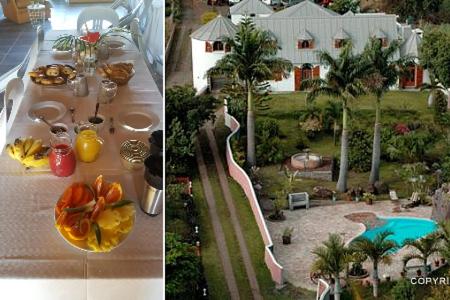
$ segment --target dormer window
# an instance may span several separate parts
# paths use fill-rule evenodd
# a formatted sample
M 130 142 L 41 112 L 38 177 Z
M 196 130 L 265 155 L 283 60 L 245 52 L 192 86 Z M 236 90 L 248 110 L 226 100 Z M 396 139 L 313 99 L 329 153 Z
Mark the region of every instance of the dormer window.
M 215 41 L 213 44 L 213 51 L 224 51 L 224 44 L 220 41 Z
M 232 49 L 231 48 L 230 46 L 223 43 L 224 42 L 218 41 L 210 42 L 206 41 L 205 44 L 205 52 L 228 52 Z
M 336 33 L 333 38 L 334 42 L 334 48 L 338 49 L 344 47 L 344 46 L 349 39 L 350 41 L 350 37 L 341 27 Z
M 306 29 L 302 29 L 297 39 L 297 49 L 313 49 L 314 47 L 314 40 L 313 38 Z
M 376 39 L 381 42 L 382 47 L 387 47 L 388 45 L 388 40 L 386 35 L 382 30 L 378 29 L 373 33 L 372 37 Z

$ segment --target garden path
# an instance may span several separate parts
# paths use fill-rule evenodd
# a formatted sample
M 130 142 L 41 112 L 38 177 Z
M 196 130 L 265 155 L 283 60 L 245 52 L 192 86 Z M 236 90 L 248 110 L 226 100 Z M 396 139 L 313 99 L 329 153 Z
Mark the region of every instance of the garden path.
M 210 148 L 212 152 L 222 192 L 229 211 L 232 225 L 237 238 L 241 254 L 254 299 L 262 299 L 261 293 L 248 249 L 245 240 L 242 228 L 239 221 L 238 216 L 232 195 L 229 187 L 227 174 L 223 165 L 221 157 L 213 131 L 213 126 L 210 121 L 205 127 L 205 129 L 208 139 Z
M 219 216 L 217 212 L 216 204 L 212 188 L 209 179 L 207 169 L 199 143 L 197 140 L 196 147 L 196 157 L 205 197 L 208 205 L 208 210 L 212 224 L 220 258 L 222 263 L 225 279 L 232 299 L 240 299 L 236 279 L 233 272 L 230 257 L 226 243 L 225 237 L 222 225 L 221 225 Z

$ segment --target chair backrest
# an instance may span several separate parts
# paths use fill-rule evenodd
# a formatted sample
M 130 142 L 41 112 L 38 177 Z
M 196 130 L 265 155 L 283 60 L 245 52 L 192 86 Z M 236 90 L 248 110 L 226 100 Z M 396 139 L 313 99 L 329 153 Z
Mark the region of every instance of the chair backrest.
M 115 10 L 119 8 L 119 7 L 123 7 L 124 8 L 129 12 L 131 11 L 131 8 L 128 0 L 115 0 L 111 5 L 110 7 Z
M 122 28 L 130 26 L 131 22 L 136 18 L 139 11 L 143 5 L 144 4 L 144 0 L 140 0 L 136 6 L 126 15 L 119 20 L 118 28 L 119 27 L 121 27 Z
M 21 78 L 15 78 L 9 81 L 5 89 L 3 100 L 4 104 L 3 109 L 0 115 L 0 149 L 4 148 L 6 142 L 6 138 L 12 126 L 12 123 L 17 113 L 24 91 L 24 84 Z
M 140 30 L 139 23 L 139 19 L 135 18 L 134 18 L 130 24 L 130 31 L 133 39 L 137 45 L 142 56 L 143 56 L 144 60 L 147 65 L 147 67 L 151 67 L 151 63 L 149 60 L 146 47 L 145 46 L 142 38 L 142 34 Z
M 109 7 L 87 7 L 81 11 L 78 17 L 77 22 L 77 31 L 82 34 L 84 27 L 88 22 L 92 22 L 92 26 L 88 30 L 98 31 L 102 30 L 104 21 L 108 21 L 114 27 L 118 25 L 119 21 L 119 17 L 115 10 Z

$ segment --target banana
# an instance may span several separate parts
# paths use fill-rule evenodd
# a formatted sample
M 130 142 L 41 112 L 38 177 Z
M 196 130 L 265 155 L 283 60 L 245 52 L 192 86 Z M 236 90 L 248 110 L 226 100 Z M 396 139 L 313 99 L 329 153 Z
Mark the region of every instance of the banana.
M 31 137 L 29 137 L 25 139 L 24 144 L 24 149 L 25 155 L 26 157 L 33 143 L 34 139 Z
M 35 139 L 37 140 L 33 140 L 33 143 L 27 153 L 27 156 L 32 156 L 37 153 L 42 149 L 42 140 L 40 139 Z
M 35 155 L 26 157 L 22 162 L 22 164 L 26 166 L 28 168 L 32 168 L 45 166 L 49 164 L 49 160 L 48 156 L 35 154 L 37 155 Z
M 23 145 L 23 140 L 19 139 L 21 138 L 16 138 L 14 142 L 14 153 L 17 160 L 21 161 L 25 156 Z
M 11 144 L 7 144 L 6 146 L 6 150 L 8 154 L 11 158 L 16 159 L 13 147 Z

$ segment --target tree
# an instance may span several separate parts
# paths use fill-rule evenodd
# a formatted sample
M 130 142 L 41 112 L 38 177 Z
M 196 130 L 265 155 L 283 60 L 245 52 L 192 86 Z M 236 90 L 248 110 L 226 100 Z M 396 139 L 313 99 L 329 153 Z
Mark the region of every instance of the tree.
M 340 284 L 340 273 L 344 271 L 348 263 L 348 258 L 350 254 L 350 250 L 344 246 L 345 244 L 341 236 L 337 234 L 329 234 L 328 241 L 323 242 L 323 246 L 316 247 L 312 252 L 316 257 L 313 263 L 313 270 L 319 270 L 325 274 L 333 277 L 335 283 L 334 294 L 334 299 L 340 300 L 341 289 Z
M 342 125 L 341 146 L 340 163 L 339 178 L 337 184 L 337 191 L 344 192 L 347 188 L 348 164 L 348 117 L 350 101 L 354 100 L 366 92 L 366 88 L 364 84 L 364 80 L 371 71 L 371 66 L 367 61 L 362 59 L 360 55 L 354 55 L 352 52 L 352 47 L 351 43 L 347 43 L 342 50 L 338 58 L 335 59 L 331 54 L 325 51 L 318 52 L 319 57 L 323 64 L 330 67 L 325 79 L 314 79 L 306 80 L 302 83 L 308 88 L 308 92 L 307 101 L 313 101 L 318 95 L 323 94 L 330 96 L 338 100 L 342 103 Z
M 349 11 L 356 12 L 359 10 L 359 0 L 335 0 L 327 7 L 334 11 L 340 14 L 343 14 Z
M 379 283 L 378 266 L 380 262 L 386 263 L 390 263 L 390 258 L 391 252 L 399 246 L 395 242 L 391 240 L 387 240 L 387 236 L 388 237 L 394 233 L 390 231 L 385 231 L 377 234 L 373 240 L 363 236 L 357 238 L 353 241 L 351 246 L 354 251 L 360 252 L 368 257 L 372 261 L 373 265 L 372 277 L 373 281 L 373 295 L 376 299 L 378 296 L 378 289 Z
M 427 262 L 429 257 L 433 254 L 439 252 L 440 248 L 439 247 L 439 240 L 437 234 L 431 234 L 419 240 L 413 240 L 409 239 L 404 242 L 405 246 L 411 247 L 416 249 L 417 251 L 414 253 L 407 254 L 403 259 L 403 262 L 405 266 L 409 260 L 416 259 L 420 259 L 423 263 L 424 271 L 424 275 L 426 278 L 427 274 Z
M 325 115 L 325 119 L 333 122 L 333 138 L 334 144 L 336 147 L 337 141 L 337 137 L 339 124 L 342 118 L 342 103 L 337 101 L 333 101 L 329 100 L 326 105 L 324 111 Z
M 171 233 L 166 233 L 165 246 L 166 244 L 166 254 L 165 258 L 166 268 L 166 293 L 167 299 L 194 299 L 196 294 L 197 285 L 201 277 L 201 270 L 200 259 L 196 256 L 192 245 L 182 242 L 178 235 Z
M 167 131 L 166 148 L 167 171 L 171 174 L 183 174 L 188 173 L 192 166 L 192 161 L 194 157 L 195 151 L 195 132 L 190 133 L 183 128 L 180 121 L 176 118 L 174 118 Z
M 448 90 L 450 87 L 450 51 L 448 51 L 448 46 L 450 43 L 450 25 L 448 24 L 437 26 L 429 25 L 424 28 L 423 40 L 420 46 L 420 59 L 423 66 L 431 71 L 438 81 Z M 448 92 L 447 97 L 448 106 L 450 109 L 450 92 Z
M 415 289 L 414 285 L 408 280 L 402 279 L 400 279 L 392 289 L 391 294 L 392 294 L 393 300 L 414 300 L 415 298 Z
M 443 90 L 443 88 L 433 74 L 430 71 L 430 83 L 426 83 L 422 84 L 421 88 L 419 89 L 424 90 L 429 90 L 430 92 L 429 96 L 428 97 L 427 105 L 430 109 L 433 106 L 435 97 L 436 97 L 436 93 Z
M 247 162 L 252 166 L 256 165 L 255 142 L 255 116 L 253 95 L 255 87 L 261 82 L 273 79 L 275 74 L 281 74 L 284 78 L 288 77 L 292 69 L 292 63 L 285 59 L 276 56 L 279 49 L 278 42 L 269 31 L 264 31 L 256 28 L 250 17 L 246 17 L 240 24 L 237 32 L 234 37 L 224 37 L 223 42 L 231 48 L 231 51 L 215 63 L 217 64 L 207 73 L 211 75 L 216 74 L 224 75 L 232 79 L 236 79 L 244 83 L 247 94 Z
M 371 170 L 369 179 L 369 183 L 373 184 L 379 180 L 381 157 L 381 100 L 384 94 L 396 83 L 399 76 L 403 69 L 402 67 L 409 58 L 403 58 L 400 60 L 393 59 L 398 52 L 400 46 L 398 42 L 396 41 L 391 42 L 388 47 L 383 47 L 382 42 L 378 39 L 372 37 L 364 49 L 363 56 L 372 66 L 374 73 L 369 76 L 366 83 L 371 93 L 375 95 L 376 99 L 375 106 L 375 118 L 373 144 Z

